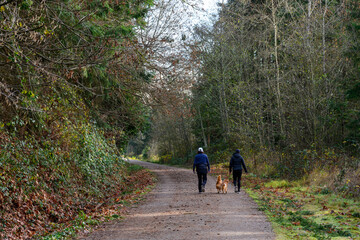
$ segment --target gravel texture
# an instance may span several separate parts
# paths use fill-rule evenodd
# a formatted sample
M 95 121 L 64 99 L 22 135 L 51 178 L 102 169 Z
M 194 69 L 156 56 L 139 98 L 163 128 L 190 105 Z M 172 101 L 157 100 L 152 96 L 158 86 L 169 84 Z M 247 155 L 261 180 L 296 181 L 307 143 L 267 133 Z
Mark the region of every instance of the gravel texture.
M 159 182 L 153 191 L 149 193 L 144 201 L 130 209 L 128 215 L 122 220 L 106 223 L 84 239 L 92 240 L 97 239 L 101 240 L 134 239 L 233 239 L 275 239 L 275 235 L 272 230 L 271 226 L 266 217 L 258 208 L 257 204 L 243 191 L 239 194 L 234 194 L 233 185 L 229 184 L 228 194 L 218 194 L 216 189 L 215 179 L 208 175 L 208 182 L 206 186 L 206 192 L 199 194 L 197 190 L 197 176 L 191 170 L 131 160 L 131 163 L 142 165 L 155 173 L 158 177 Z

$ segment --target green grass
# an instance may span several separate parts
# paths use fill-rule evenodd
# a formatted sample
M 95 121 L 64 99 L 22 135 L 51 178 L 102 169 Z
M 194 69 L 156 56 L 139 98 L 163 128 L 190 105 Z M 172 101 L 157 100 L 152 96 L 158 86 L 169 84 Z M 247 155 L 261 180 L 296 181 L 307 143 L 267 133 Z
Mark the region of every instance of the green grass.
M 284 188 L 289 187 L 292 185 L 286 180 L 275 180 L 265 183 L 265 187 L 270 188 Z
M 285 181 L 269 181 L 251 176 L 245 175 L 243 181 L 246 186 L 246 190 L 249 194 L 259 205 L 259 210 L 263 211 L 271 222 L 278 239 L 356 239 L 360 239 L 360 226 L 359 228 L 360 205 L 358 199 L 348 199 L 336 194 L 325 188 L 302 186 L 297 183 Z
M 94 219 L 91 218 L 91 216 L 87 216 L 84 212 L 80 212 L 79 216 L 73 221 L 69 224 L 68 223 L 69 226 L 64 229 L 63 230 L 44 237 L 39 237 L 35 239 L 51 240 L 66 239 L 74 238 L 80 230 L 87 228 L 90 226 L 95 226 L 101 223 L 101 221 Z
M 143 169 L 144 168 L 139 165 L 133 164 L 129 164 L 127 167 L 128 171 L 131 173 L 139 171 Z

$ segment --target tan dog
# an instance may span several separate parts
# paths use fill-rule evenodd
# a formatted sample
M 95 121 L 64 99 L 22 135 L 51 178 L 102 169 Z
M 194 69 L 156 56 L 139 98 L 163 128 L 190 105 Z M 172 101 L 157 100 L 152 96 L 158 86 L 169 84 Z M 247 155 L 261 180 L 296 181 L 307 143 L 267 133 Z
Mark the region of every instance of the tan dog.
M 221 189 L 222 193 L 227 193 L 228 186 L 229 180 L 224 180 L 222 184 L 221 185 Z
M 218 191 L 219 194 L 221 190 L 222 192 L 222 184 L 221 175 L 218 175 L 216 185 L 216 187 Z

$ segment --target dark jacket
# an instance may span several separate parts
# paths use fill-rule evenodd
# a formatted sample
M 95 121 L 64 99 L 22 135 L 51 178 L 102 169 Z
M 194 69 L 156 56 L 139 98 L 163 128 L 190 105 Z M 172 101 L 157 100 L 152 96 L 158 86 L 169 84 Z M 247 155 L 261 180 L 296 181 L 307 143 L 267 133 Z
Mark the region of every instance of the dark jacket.
M 195 156 L 195 157 L 193 165 L 193 171 L 195 171 L 195 167 L 197 172 L 205 172 L 210 171 L 210 164 L 207 155 L 203 153 L 200 153 Z
M 244 169 L 247 174 L 247 170 L 245 165 L 244 160 L 240 154 L 239 152 L 235 152 L 231 158 L 230 163 L 229 170 L 230 174 L 233 169 L 233 171 L 237 171 L 242 170 L 243 167 Z

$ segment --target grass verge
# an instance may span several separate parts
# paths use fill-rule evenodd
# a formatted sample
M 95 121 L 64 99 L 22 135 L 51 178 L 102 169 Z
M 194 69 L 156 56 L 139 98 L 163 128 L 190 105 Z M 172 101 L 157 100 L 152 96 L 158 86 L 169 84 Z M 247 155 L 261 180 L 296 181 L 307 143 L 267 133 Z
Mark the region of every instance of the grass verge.
M 316 186 L 304 186 L 297 182 L 289 182 L 285 180 L 279 180 L 263 179 L 251 174 L 245 174 L 242 179 L 242 183 L 247 192 L 255 201 L 259 206 L 259 210 L 264 211 L 272 225 L 278 240 L 293 239 L 360 239 L 360 205 L 358 199 L 348 199 L 338 194 L 332 193 L 329 189 Z M 226 177 L 228 173 L 228 168 L 221 165 L 212 166 L 212 174 L 215 175 L 221 174 Z

